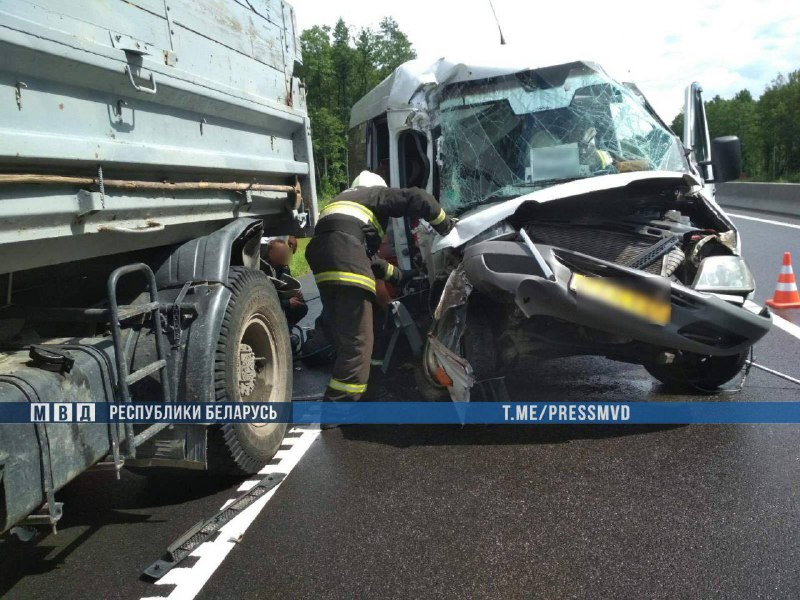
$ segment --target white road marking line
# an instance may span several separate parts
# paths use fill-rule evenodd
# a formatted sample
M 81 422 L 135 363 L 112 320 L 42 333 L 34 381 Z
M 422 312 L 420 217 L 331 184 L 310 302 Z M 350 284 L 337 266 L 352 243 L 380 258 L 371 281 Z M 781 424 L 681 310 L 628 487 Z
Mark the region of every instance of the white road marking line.
M 800 225 L 792 223 L 783 222 L 767 219 L 736 214 L 728 212 L 727 215 L 730 217 L 753 221 L 758 222 L 786 227 L 796 229 L 800 229 Z
M 175 567 L 154 585 L 177 585 L 168 596 L 153 596 L 141 600 L 193 600 L 235 546 L 280 486 L 279 484 L 247 508 L 240 514 L 222 527 L 218 536 L 214 540 L 201 544 L 191 555 L 200 557 L 194 566 L 185 568 Z M 320 430 L 316 426 L 292 428 L 293 433 L 302 433 L 300 437 L 285 438 L 283 443 L 292 447 L 279 452 L 281 460 L 275 464 L 266 465 L 258 474 L 263 475 L 280 472 L 288 475 L 319 436 Z M 255 482 L 248 481 L 241 485 L 240 490 L 249 489 Z M 222 507 L 228 506 L 234 499 L 228 499 Z
M 237 492 L 245 492 L 250 490 L 258 484 L 259 480 L 249 480 L 244 482 L 237 488 Z
M 788 333 L 798 339 L 800 339 L 800 327 L 785 319 L 777 314 L 772 313 L 773 324 L 777 327 Z M 747 308 L 751 310 L 757 312 L 761 310 L 761 307 L 749 300 L 746 303 Z

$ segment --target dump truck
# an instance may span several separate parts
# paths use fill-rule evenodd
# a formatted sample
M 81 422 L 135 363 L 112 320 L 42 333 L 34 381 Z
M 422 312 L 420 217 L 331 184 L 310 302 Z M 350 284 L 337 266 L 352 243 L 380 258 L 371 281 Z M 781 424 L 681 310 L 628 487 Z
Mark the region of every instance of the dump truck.
M 290 402 L 292 394 L 292 361 L 288 328 L 272 282 L 260 268 L 260 248 L 263 236 L 300 234 L 312 227 L 317 213 L 310 131 L 303 85 L 293 73 L 301 58 L 293 8 L 282 0 L 151 0 L 119 1 L 4 0 L 0 10 L 0 403 Z M 34 423 L 0 425 L 0 533 L 21 522 L 56 524 L 62 509 L 54 494 L 80 473 L 98 463 L 142 469 L 181 468 L 240 474 L 252 474 L 272 458 L 282 441 L 286 424 L 186 424 L 114 425 L 90 422 L 66 424 Z

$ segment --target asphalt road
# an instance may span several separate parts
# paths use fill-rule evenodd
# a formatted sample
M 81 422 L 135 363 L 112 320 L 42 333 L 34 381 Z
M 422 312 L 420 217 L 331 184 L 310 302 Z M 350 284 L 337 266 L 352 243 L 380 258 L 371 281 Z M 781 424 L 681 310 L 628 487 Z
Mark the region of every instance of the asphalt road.
M 800 598 L 800 581 L 796 576 L 800 527 L 800 426 L 735 426 L 345 427 L 324 432 L 296 431 L 272 470 L 291 470 L 285 482 L 236 529 L 226 530 L 202 556 L 190 558 L 157 586 L 140 579 L 140 573 L 183 531 L 236 495 L 240 482 L 209 480 L 186 473 L 159 482 L 126 472 L 117 484 L 109 472 L 87 472 L 59 494 L 66 507 L 58 536 L 47 535 L 25 544 L 13 539 L 0 540 L 0 598 L 173 598 L 362 597 L 767 598 Z M 507 383 L 513 399 L 528 400 L 534 387 L 538 400 L 692 400 L 663 390 L 640 367 L 594 358 L 575 358 L 522 367 Z M 784 250 L 793 250 L 800 261 L 799 230 L 736 217 L 745 241 L 745 253 L 757 277 L 759 303 L 771 294 Z M 756 362 L 800 379 L 800 340 L 776 327 L 756 350 Z M 728 391 L 713 397 L 722 400 L 800 400 L 800 387 L 754 368 L 741 392 Z M 776 218 L 737 210 L 733 213 L 756 218 Z

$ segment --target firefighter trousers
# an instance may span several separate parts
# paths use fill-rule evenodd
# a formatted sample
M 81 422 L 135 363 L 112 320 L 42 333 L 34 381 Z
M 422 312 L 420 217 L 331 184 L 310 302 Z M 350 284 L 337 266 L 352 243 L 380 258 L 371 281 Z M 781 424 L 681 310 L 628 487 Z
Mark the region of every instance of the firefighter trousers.
M 330 284 L 319 286 L 323 309 L 323 327 L 326 335 L 337 352 L 331 379 L 325 394 L 325 399 L 333 401 L 358 401 L 366 389 L 370 370 L 370 361 L 374 343 L 373 322 L 373 297 L 367 290 L 351 285 Z

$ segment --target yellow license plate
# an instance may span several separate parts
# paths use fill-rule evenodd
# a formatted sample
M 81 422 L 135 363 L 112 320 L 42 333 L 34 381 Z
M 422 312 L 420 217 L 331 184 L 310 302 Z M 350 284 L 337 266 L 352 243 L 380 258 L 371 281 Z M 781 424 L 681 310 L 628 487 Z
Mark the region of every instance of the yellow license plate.
M 626 288 L 600 277 L 589 277 L 575 273 L 570 282 L 570 287 L 577 295 L 589 298 L 631 314 L 653 323 L 664 325 L 670 322 L 671 316 L 671 304 L 667 301 L 659 299 L 638 291 Z

